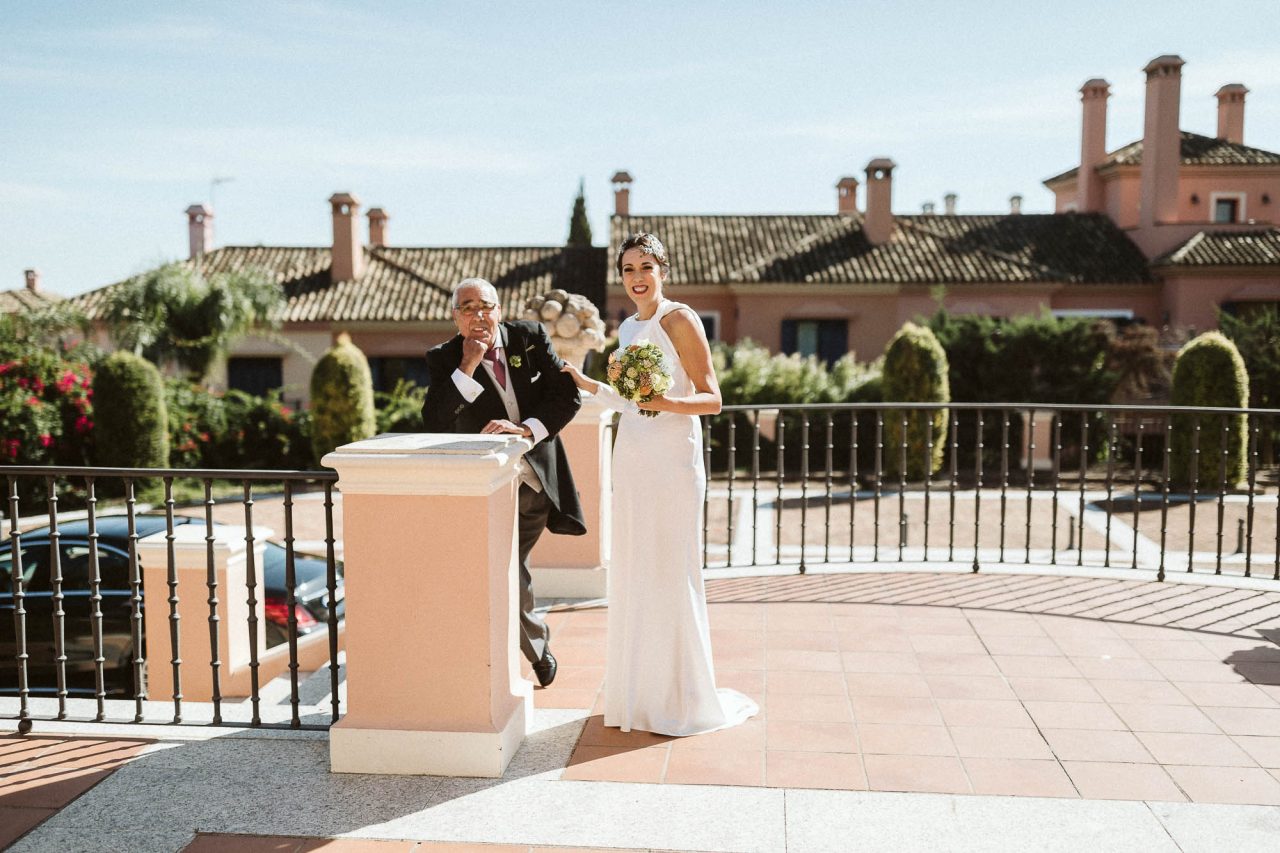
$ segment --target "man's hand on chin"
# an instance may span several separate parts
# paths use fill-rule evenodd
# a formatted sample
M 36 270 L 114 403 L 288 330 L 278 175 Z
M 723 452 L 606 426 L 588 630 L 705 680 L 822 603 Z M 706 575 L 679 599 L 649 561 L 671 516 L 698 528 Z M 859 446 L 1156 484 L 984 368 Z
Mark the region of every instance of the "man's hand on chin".
M 479 365 L 489 348 L 489 344 L 487 340 L 467 337 L 463 339 L 462 348 L 462 355 L 459 368 L 468 375 L 472 375 L 474 371 Z
M 527 437 L 532 437 L 532 430 L 524 425 L 518 424 L 506 419 L 496 419 L 488 422 L 481 431 L 482 434 L 512 434 Z

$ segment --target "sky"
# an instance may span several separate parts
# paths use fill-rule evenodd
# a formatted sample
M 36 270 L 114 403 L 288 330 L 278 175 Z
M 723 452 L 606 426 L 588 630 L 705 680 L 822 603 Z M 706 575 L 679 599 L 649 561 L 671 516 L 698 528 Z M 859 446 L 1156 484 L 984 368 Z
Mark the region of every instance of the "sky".
M 1229 4 L 1160 0 L 1118 2 L 858 0 L 842 2 L 571 2 L 384 0 L 377 2 L 0 2 L 0 290 L 22 287 L 24 269 L 38 268 L 45 288 L 69 296 L 187 255 L 186 207 L 205 202 L 215 209 L 215 245 L 329 245 L 329 195 L 342 190 L 389 212 L 388 243 L 406 246 L 559 245 L 581 179 L 597 245 L 607 242 L 614 171 L 632 173 L 631 213 L 835 213 L 835 183 L 881 155 L 895 160 L 893 208 L 911 214 L 955 191 L 960 213 L 1006 212 L 1011 194 L 1024 195 L 1023 212 L 1051 212 L 1052 196 L 1040 182 L 1079 161 L 1080 84 L 1096 76 L 1111 82 L 1108 149 L 1142 138 L 1143 66 L 1160 54 L 1183 56 L 1181 126 L 1214 135 L 1217 88 L 1228 81 L 1247 85 L 1245 144 L 1280 151 L 1280 51 L 1273 0 L 1235 0 Z

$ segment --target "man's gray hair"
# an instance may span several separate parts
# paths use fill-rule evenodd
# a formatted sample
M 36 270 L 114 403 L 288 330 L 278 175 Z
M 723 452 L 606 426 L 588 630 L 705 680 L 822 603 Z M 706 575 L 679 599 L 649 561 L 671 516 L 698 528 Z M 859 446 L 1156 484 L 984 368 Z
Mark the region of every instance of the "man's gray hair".
M 451 294 L 451 308 L 458 308 L 457 295 L 460 290 L 470 287 L 478 287 L 491 293 L 493 297 L 492 301 L 500 304 L 500 300 L 495 286 L 486 279 L 478 277 L 469 277 L 457 283 L 453 288 Z

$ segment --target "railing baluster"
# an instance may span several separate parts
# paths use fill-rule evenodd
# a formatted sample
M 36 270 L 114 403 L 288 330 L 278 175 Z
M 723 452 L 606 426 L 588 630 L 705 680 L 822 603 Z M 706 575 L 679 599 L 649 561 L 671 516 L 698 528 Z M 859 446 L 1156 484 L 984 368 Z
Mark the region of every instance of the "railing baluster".
M 783 497 L 783 488 L 785 461 L 785 421 L 780 410 L 777 417 L 776 476 L 775 531 L 775 542 L 776 550 L 775 565 L 781 565 L 783 545 L 782 540 L 784 502 Z
M 1173 434 L 1173 418 L 1166 414 L 1165 421 L 1165 438 L 1163 447 L 1160 540 L 1160 555 L 1157 576 L 1158 581 L 1164 581 L 1166 574 L 1166 555 L 1167 533 L 1170 489 L 1170 479 L 1171 457 Z
M 296 728 L 300 727 L 300 708 L 297 616 L 295 550 L 293 530 L 293 482 L 287 479 L 284 484 L 284 508 L 286 559 L 285 572 L 287 620 L 290 684 L 291 727 Z
M 702 534 L 703 550 L 702 566 L 704 570 L 708 567 L 709 529 L 711 485 L 711 443 L 710 416 L 701 419 L 703 434 L 704 494 L 704 503 L 702 516 L 703 526 Z
M 981 491 L 983 483 L 983 454 L 984 448 L 983 433 L 984 425 L 983 410 L 979 409 L 975 411 L 977 428 L 976 433 L 975 490 L 974 508 L 975 512 L 974 527 L 974 550 L 972 570 L 975 574 L 979 571 L 981 500 Z
M 734 524 L 734 489 L 736 473 L 736 414 L 730 413 L 728 417 L 728 467 L 726 528 L 727 536 L 727 549 L 726 566 L 733 566 Z
M 1000 498 L 998 562 L 1003 563 L 1005 558 L 1008 477 L 1009 473 L 1009 431 L 1010 421 L 1008 409 L 1002 409 L 1001 434 L 1001 465 Z
M 221 665 L 219 643 L 218 583 L 215 559 L 215 538 L 213 530 L 213 515 L 212 480 L 207 478 L 203 480 L 204 492 L 206 559 L 206 582 L 208 594 L 210 646 L 211 698 L 213 705 L 213 721 L 215 725 L 221 724 L 221 693 L 220 676 Z
M 1061 482 L 1062 430 L 1062 412 L 1053 412 L 1052 417 L 1053 451 L 1052 467 L 1051 534 L 1050 565 L 1057 565 L 1057 549 L 1059 514 L 1059 502 Z
M 834 452 L 833 439 L 833 432 L 834 428 L 832 411 L 826 411 L 825 433 L 825 467 L 824 476 L 825 498 L 824 521 L 824 563 L 830 564 L 830 539 L 832 504 L 833 456 Z
M 337 594 L 337 579 L 335 543 L 333 528 L 333 481 L 325 480 L 324 487 L 325 533 L 326 551 L 326 583 L 329 599 L 328 603 L 329 657 L 331 700 L 331 722 L 336 722 L 339 718 L 340 704 L 339 697 L 340 681 L 338 637 Z
M 800 557 L 799 574 L 805 574 L 807 569 L 806 561 L 807 553 L 807 514 L 809 469 L 810 433 L 809 412 L 805 408 L 801 413 L 801 475 Z
M 904 409 L 901 427 L 899 461 L 898 506 L 898 562 L 904 562 L 904 549 L 907 536 L 907 521 L 905 509 L 905 497 L 907 482 L 907 438 L 909 427 L 909 410 Z
M 1200 461 L 1200 420 L 1198 414 L 1193 416 L 1192 440 L 1190 459 L 1189 515 L 1188 532 L 1187 573 L 1194 573 L 1194 557 L 1195 527 L 1197 512 Z
M 1217 524 L 1215 570 L 1215 575 L 1221 575 L 1224 531 L 1225 523 L 1225 500 L 1227 488 L 1227 469 L 1230 450 L 1230 443 L 1229 424 L 1232 416 L 1224 414 L 1221 417 L 1219 465 L 1219 484 L 1217 508 Z
M 858 495 L 858 453 L 859 449 L 858 436 L 858 412 L 855 408 L 851 414 L 850 465 L 849 475 L 850 507 L 849 536 L 849 555 L 850 563 L 854 562 L 856 537 L 855 525 Z
M 934 439 L 934 410 L 930 410 L 925 413 L 925 426 L 926 430 L 924 480 L 924 519 L 922 560 L 928 563 L 929 532 L 931 508 L 931 482 L 933 474 Z
M 875 479 L 873 505 L 873 561 L 878 561 L 880 557 L 880 533 L 881 503 L 883 479 L 883 438 L 884 416 L 883 410 L 876 410 L 876 418 L 874 468 Z
M 758 564 L 758 540 L 759 536 L 758 527 L 759 488 L 760 468 L 760 409 L 756 408 L 751 410 L 753 415 L 752 430 L 752 486 L 752 503 L 751 546 L 752 562 L 753 566 Z
M 1140 518 L 1139 514 L 1142 500 L 1141 491 L 1143 467 L 1143 461 L 1142 456 L 1145 419 L 1140 413 L 1137 417 L 1137 426 L 1134 469 L 1134 503 L 1132 517 L 1133 536 L 1131 568 L 1136 569 L 1138 565 L 1138 550 L 1140 537 L 1139 530 Z
M 953 408 L 951 420 L 951 454 L 949 496 L 949 509 L 948 562 L 954 561 L 954 554 L 956 527 L 958 464 L 959 448 L 958 436 L 959 428 L 959 411 Z
M 1081 441 L 1079 477 L 1078 536 L 1078 551 L 1077 566 L 1083 566 L 1085 518 L 1086 504 L 1085 497 L 1087 476 L 1089 460 L 1089 433 L 1088 412 L 1081 412 Z
M 87 517 L 90 564 L 90 615 L 91 633 L 94 656 L 95 695 L 96 705 L 95 721 L 100 722 L 105 719 L 105 689 L 103 625 L 101 578 L 98 544 L 99 537 L 96 521 L 96 485 L 94 477 L 86 477 L 86 491 Z
M 1117 425 L 1114 416 L 1108 416 L 1107 446 L 1106 444 L 1107 461 L 1105 478 L 1106 502 L 1105 538 L 1104 543 L 1104 567 L 1110 567 L 1111 536 L 1112 522 L 1114 514 L 1114 481 Z
M 60 532 L 58 526 L 58 501 L 55 476 L 46 477 L 48 497 L 50 532 L 50 566 L 51 570 L 55 665 L 58 705 L 57 720 L 64 720 L 67 715 L 66 701 L 68 696 L 66 677 L 66 666 L 67 660 L 65 640 L 65 599 L 60 546 Z
M 251 481 L 245 479 L 242 483 L 243 505 L 245 517 L 246 569 L 245 579 L 247 596 L 248 617 L 247 621 L 249 649 L 251 718 L 251 726 L 261 726 L 260 702 L 259 657 L 259 620 L 257 616 L 257 604 L 256 538 L 254 529 L 253 512 L 254 502 Z
M 128 553 L 131 619 L 131 640 L 133 648 L 132 662 L 135 708 L 135 722 L 141 723 L 144 719 L 143 700 L 146 695 L 145 672 L 146 661 L 143 648 L 143 601 L 141 568 L 137 552 L 136 505 L 135 484 L 133 478 L 126 478 L 124 482 L 125 487 L 128 540 Z
M 27 645 L 24 572 L 22 560 L 21 537 L 18 527 L 20 512 L 17 478 L 11 475 L 6 478 L 9 488 L 9 510 L 11 554 L 11 585 L 14 609 L 13 614 L 15 637 L 15 658 L 18 680 L 19 710 L 19 731 L 23 733 L 30 730 L 32 725 L 29 708 L 28 655 Z
M 1025 543 L 1024 564 L 1031 564 L 1032 515 L 1033 509 L 1032 498 L 1035 482 L 1035 452 L 1036 448 L 1035 439 L 1036 411 L 1033 407 L 1028 413 L 1027 424 L 1027 453 L 1025 471 L 1026 480 L 1025 535 Z
M 1251 425 L 1249 432 L 1248 498 L 1246 513 L 1245 577 L 1251 577 L 1252 549 L 1254 532 L 1256 479 L 1258 463 L 1258 444 L 1260 428 L 1259 419 L 1254 417 L 1249 417 L 1247 422 Z
M 170 638 L 172 655 L 174 718 L 173 722 L 177 724 L 182 722 L 182 706 L 180 636 L 180 621 L 178 585 L 176 562 L 174 519 L 173 476 L 165 476 L 164 481 L 166 524 L 167 574 Z

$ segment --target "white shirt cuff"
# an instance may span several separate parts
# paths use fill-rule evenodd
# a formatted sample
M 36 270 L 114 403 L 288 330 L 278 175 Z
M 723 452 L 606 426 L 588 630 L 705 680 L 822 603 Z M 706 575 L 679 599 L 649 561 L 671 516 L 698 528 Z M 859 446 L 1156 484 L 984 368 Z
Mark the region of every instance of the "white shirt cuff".
M 455 369 L 451 377 L 455 386 L 459 392 L 468 403 L 473 402 L 484 390 L 484 386 L 482 385 L 472 377 L 466 374 L 459 369 Z
M 529 427 L 532 433 L 531 437 L 535 445 L 547 438 L 549 432 L 539 419 L 535 418 L 530 418 L 523 421 L 523 425 Z

